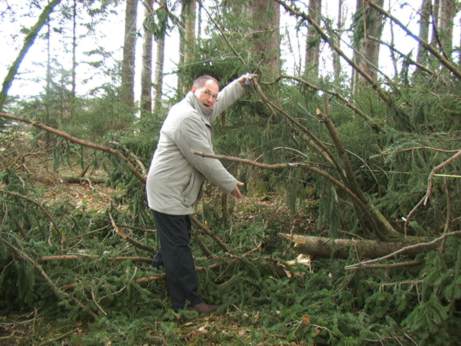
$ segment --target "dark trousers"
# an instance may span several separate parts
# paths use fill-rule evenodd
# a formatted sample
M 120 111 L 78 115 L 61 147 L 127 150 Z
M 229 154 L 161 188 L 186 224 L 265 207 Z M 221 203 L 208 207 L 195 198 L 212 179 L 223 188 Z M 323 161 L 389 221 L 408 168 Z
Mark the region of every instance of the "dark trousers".
M 160 243 L 160 251 L 166 274 L 167 289 L 174 309 L 179 309 L 184 308 L 186 301 L 190 302 L 192 306 L 202 302 L 201 298 L 198 294 L 198 281 L 193 258 L 190 246 L 191 221 L 188 215 L 170 215 L 154 211 L 154 215 L 157 227 L 158 236 Z

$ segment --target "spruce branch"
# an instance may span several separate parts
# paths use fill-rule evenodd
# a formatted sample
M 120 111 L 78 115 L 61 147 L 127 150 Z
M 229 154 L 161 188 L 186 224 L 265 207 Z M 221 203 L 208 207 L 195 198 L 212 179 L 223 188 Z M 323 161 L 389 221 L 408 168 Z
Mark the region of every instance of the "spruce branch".
M 98 144 L 85 140 L 76 137 L 71 135 L 66 132 L 49 126 L 39 122 L 27 119 L 13 115 L 8 113 L 0 112 L 0 117 L 13 121 L 17 121 L 28 124 L 45 131 L 52 133 L 69 141 L 76 144 L 91 148 L 96 150 L 105 152 L 115 156 L 125 162 L 130 170 L 141 182 L 145 182 L 146 177 L 141 173 L 143 167 L 136 168 L 131 162 L 132 161 L 128 158 L 118 150 L 107 146 Z
M 0 237 L 0 241 L 7 247 L 17 254 L 17 256 L 25 260 L 30 263 L 39 274 L 40 274 L 56 296 L 63 300 L 67 300 L 73 302 L 90 315 L 95 319 L 99 316 L 87 306 L 79 300 L 79 299 L 68 294 L 61 289 L 56 286 L 56 285 L 50 278 L 39 263 L 38 263 L 33 259 L 26 253 L 12 244 L 2 237 Z
M 1 193 L 18 198 L 25 200 L 37 206 L 46 216 L 49 219 L 50 223 L 56 231 L 57 233 L 61 235 L 61 243 L 63 234 L 59 229 L 51 214 L 49 212 L 42 204 L 26 196 L 13 191 L 8 191 L 1 189 L 0 188 L 0 193 Z
M 111 214 L 109 212 L 109 217 L 112 225 L 116 234 L 124 240 L 138 248 L 151 253 L 155 253 L 156 251 L 154 248 L 144 244 L 132 238 L 125 233 L 122 229 L 118 227 L 113 218 Z
M 424 206 L 427 205 L 428 201 L 430 198 L 432 194 L 433 186 L 433 179 L 434 175 L 444 168 L 444 167 L 461 158 L 461 149 L 459 149 L 455 154 L 435 167 L 433 168 L 428 177 L 428 184 L 426 194 L 424 198 L 424 203 L 423 201 Z
M 289 79 L 294 80 L 316 91 L 321 91 L 334 97 L 338 99 L 342 102 L 355 113 L 365 120 L 375 132 L 379 133 L 380 132 L 385 132 L 383 128 L 377 123 L 372 118 L 357 107 L 350 101 L 346 99 L 346 97 L 335 91 L 324 88 L 317 85 L 309 81 L 299 77 L 287 75 L 281 75 L 277 77 L 275 81 L 266 83 L 260 83 L 263 84 L 273 84 L 277 82 L 282 79 Z
M 377 258 L 356 263 L 345 267 L 345 270 L 352 270 L 358 267 L 366 266 L 373 263 L 379 262 L 404 253 L 418 251 L 424 251 L 429 249 L 433 249 L 436 244 L 442 240 L 450 236 L 461 236 L 461 231 L 455 231 L 453 232 L 449 232 L 445 233 L 438 237 L 432 240 L 427 242 L 423 242 L 406 246 L 399 249 L 384 256 Z

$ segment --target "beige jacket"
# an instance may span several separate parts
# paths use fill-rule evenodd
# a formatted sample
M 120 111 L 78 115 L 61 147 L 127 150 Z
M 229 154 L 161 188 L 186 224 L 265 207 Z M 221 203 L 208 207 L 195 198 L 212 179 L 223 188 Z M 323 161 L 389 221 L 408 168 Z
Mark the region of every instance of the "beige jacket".
M 172 215 L 188 215 L 194 213 L 194 204 L 197 202 L 204 179 L 206 179 L 228 193 L 232 192 L 236 186 L 237 181 L 224 167 L 218 159 L 204 158 L 192 153 L 193 150 L 201 152 L 213 154 L 211 122 L 227 108 L 240 98 L 243 93 L 244 89 L 236 79 L 223 89 L 219 94 L 211 115 L 207 116 L 203 113 L 197 99 L 190 91 L 184 99 L 172 107 L 160 131 L 160 137 L 150 167 L 147 178 L 146 188 L 148 204 L 150 208 L 159 212 Z

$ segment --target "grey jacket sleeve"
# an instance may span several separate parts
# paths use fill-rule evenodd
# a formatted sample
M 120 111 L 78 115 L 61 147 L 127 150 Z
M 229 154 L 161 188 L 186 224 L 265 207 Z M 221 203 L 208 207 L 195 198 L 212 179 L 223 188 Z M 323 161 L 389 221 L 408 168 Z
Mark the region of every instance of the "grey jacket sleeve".
M 209 181 L 228 193 L 232 192 L 237 184 L 237 179 L 228 172 L 219 160 L 210 158 L 206 158 L 193 154 L 194 151 L 213 154 L 213 151 L 207 139 L 207 132 L 208 130 L 202 120 L 198 117 L 187 117 L 184 118 L 175 134 L 175 142 L 181 152 L 189 163 Z
M 217 116 L 219 115 L 239 99 L 243 95 L 244 91 L 244 87 L 239 83 L 237 79 L 230 83 L 224 88 L 219 92 L 217 101 L 214 107 L 212 115 L 211 121 L 214 121 Z

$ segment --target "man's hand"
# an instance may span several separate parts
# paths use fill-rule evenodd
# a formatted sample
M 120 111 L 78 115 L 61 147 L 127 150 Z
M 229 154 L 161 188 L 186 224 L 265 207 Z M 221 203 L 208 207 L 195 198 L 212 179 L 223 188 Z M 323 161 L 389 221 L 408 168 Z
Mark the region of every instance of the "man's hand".
M 247 73 L 238 78 L 239 83 L 243 86 L 248 86 L 252 84 L 254 79 L 259 75 L 252 73 Z
M 243 197 L 240 191 L 239 186 L 244 186 L 244 183 L 239 181 L 237 181 L 237 184 L 234 189 L 231 193 L 236 199 L 239 199 Z

